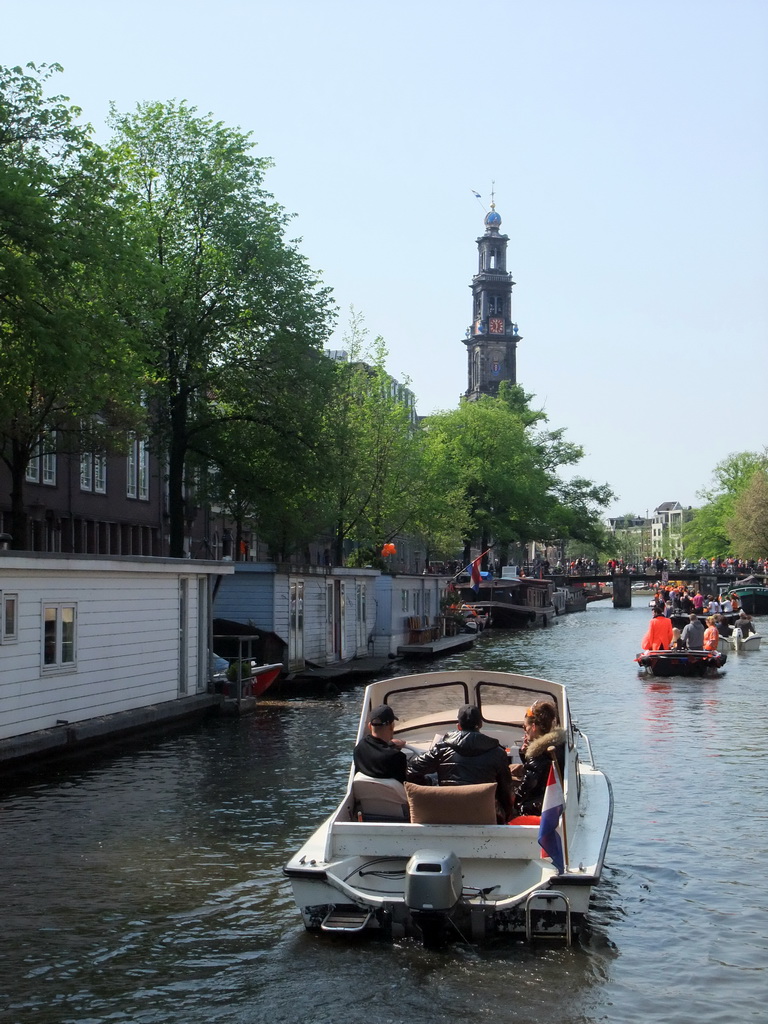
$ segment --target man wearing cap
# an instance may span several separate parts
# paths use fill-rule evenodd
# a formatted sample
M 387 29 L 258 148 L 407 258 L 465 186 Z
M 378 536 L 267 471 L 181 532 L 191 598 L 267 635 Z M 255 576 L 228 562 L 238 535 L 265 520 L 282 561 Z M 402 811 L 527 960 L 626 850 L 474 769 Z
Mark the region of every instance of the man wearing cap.
M 436 773 L 439 785 L 466 785 L 493 782 L 497 784 L 496 796 L 500 821 L 508 820 L 513 805 L 513 790 L 507 753 L 498 740 L 481 733 L 482 719 L 479 708 L 473 705 L 464 705 L 459 709 L 457 717 L 457 731 L 447 735 L 424 754 L 411 759 L 408 765 L 408 780 L 423 784 L 428 781 L 427 776 Z
M 394 723 L 398 720 L 390 706 L 382 705 L 372 709 L 369 719 L 369 732 L 354 748 L 354 762 L 356 770 L 374 778 L 394 779 L 401 782 L 405 782 L 407 767 L 407 758 L 402 749 L 405 741 L 394 739 Z

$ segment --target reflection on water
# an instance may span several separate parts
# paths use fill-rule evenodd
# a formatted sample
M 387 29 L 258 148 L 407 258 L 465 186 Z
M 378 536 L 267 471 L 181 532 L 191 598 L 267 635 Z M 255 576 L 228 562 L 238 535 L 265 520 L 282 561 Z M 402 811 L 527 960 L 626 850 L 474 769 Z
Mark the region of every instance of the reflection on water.
M 486 632 L 471 649 L 436 664 L 518 672 L 567 682 L 574 716 L 590 737 L 596 760 L 612 779 L 616 804 L 605 877 L 595 893 L 591 925 L 579 947 L 500 941 L 484 948 L 458 945 L 436 954 L 407 941 L 392 946 L 306 935 L 280 868 L 339 798 L 358 726 L 360 689 L 330 699 L 268 700 L 252 718 L 218 722 L 83 766 L 58 769 L 11 786 L 0 800 L 4 956 L 0 962 L 0 1020 L 33 1024 L 284 1022 L 299 1020 L 354 1024 L 369 1014 L 382 1022 L 418 1021 L 430 1024 L 476 1016 L 531 1022 L 663 1021 L 680 1024 L 762 1019 L 768 930 L 765 918 L 766 724 L 763 709 L 763 651 L 729 657 L 725 673 L 713 680 L 657 680 L 639 675 L 632 659 L 649 617 L 645 598 L 633 610 L 614 611 L 606 601 L 560 620 L 547 632 Z

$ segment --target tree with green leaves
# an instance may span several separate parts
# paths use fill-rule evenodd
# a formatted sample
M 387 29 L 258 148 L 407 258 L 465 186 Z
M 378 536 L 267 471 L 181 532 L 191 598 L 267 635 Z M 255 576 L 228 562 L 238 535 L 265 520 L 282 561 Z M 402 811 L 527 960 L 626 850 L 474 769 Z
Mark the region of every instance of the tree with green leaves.
M 739 549 L 732 532 L 737 501 L 748 486 L 754 474 L 759 470 L 768 468 L 768 448 L 760 452 L 744 452 L 732 454 L 717 464 L 713 473 L 713 484 L 699 493 L 705 502 L 701 507 L 695 510 L 690 521 L 683 526 L 684 549 L 687 559 L 720 558 L 731 555 L 746 557 Z
M 420 435 L 413 418 L 406 381 L 397 385 L 386 369 L 387 348 L 380 336 L 371 341 L 361 315 L 353 310 L 343 342 L 347 358 L 334 364 L 335 382 L 325 409 L 322 443 L 328 471 L 325 483 L 331 495 L 334 544 L 333 564 L 345 564 L 348 546 L 355 548 L 353 559 L 367 564 L 375 561 L 382 545 L 403 532 L 409 532 L 426 485 L 421 470 Z
M 757 467 L 734 501 L 733 514 L 726 523 L 732 542 L 733 550 L 740 558 L 757 560 L 768 556 L 768 470 Z
M 493 539 L 499 559 L 505 563 L 510 545 L 535 540 L 546 542 L 570 536 L 591 537 L 598 511 L 612 496 L 609 489 L 579 478 L 565 483 L 558 474 L 562 468 L 576 464 L 583 455 L 581 448 L 565 440 L 563 430 L 544 431 L 545 413 L 530 408 L 531 397 L 518 386 L 502 384 L 498 396 L 462 403 L 458 409 L 431 416 L 425 428 L 430 461 L 444 466 L 444 480 L 451 479 L 450 487 L 463 494 L 467 517 L 463 525 L 464 559 L 468 561 L 471 542 L 476 538 L 485 550 Z
M 139 340 L 131 325 L 131 311 L 143 270 L 143 260 L 126 229 L 113 167 L 106 153 L 93 142 L 91 126 L 79 124 L 80 110 L 61 95 L 45 96 L 46 83 L 60 69 L 59 65 L 0 68 L 0 455 L 10 471 L 13 547 L 26 547 L 25 472 L 34 452 L 76 445 L 80 432 L 88 432 L 91 450 L 108 445 L 115 432 L 100 427 L 99 414 L 108 412 L 112 425 L 134 426 L 140 419 L 141 364 Z
M 193 486 L 191 468 L 219 457 L 221 470 L 228 473 L 225 432 L 236 422 L 249 423 L 266 433 L 252 432 L 248 443 L 257 443 L 268 431 L 272 437 L 299 411 L 291 401 L 301 395 L 294 382 L 318 367 L 333 318 L 332 300 L 295 245 L 284 238 L 289 217 L 264 189 L 264 177 L 271 161 L 254 155 L 250 135 L 222 124 L 182 102 L 140 104 L 132 114 L 112 113 L 113 141 L 110 149 L 120 169 L 122 185 L 130 197 L 130 224 L 155 268 L 154 288 L 148 292 L 142 313 L 153 385 L 150 395 L 157 447 L 167 458 L 170 540 L 170 555 L 180 557 L 184 552 L 185 510 Z

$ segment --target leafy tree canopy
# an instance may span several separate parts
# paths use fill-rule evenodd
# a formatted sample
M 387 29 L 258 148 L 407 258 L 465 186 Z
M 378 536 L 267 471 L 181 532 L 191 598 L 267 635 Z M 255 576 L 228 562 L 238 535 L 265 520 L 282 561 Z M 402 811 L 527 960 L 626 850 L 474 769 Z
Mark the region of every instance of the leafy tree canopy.
M 45 85 L 60 69 L 59 65 L 0 68 L 0 454 L 11 471 L 14 544 L 25 546 L 24 470 L 39 441 L 49 447 L 60 444 L 66 432 L 79 430 L 81 420 L 109 409 L 113 422 L 135 423 L 139 415 L 141 370 L 139 341 L 131 326 L 130 315 L 142 273 L 142 257 L 126 229 L 114 169 L 105 151 L 92 142 L 90 126 L 79 124 L 80 110 L 63 96 L 45 96 Z M 98 443 L 107 444 L 108 436 L 104 431 Z
M 751 557 L 739 549 L 743 534 L 738 542 L 733 532 L 737 503 L 757 471 L 768 469 L 768 448 L 760 452 L 744 452 L 732 454 L 717 464 L 713 473 L 713 484 L 698 493 L 705 501 L 704 505 L 694 511 L 691 521 L 684 525 L 683 534 L 686 555 L 689 559 L 735 557 Z

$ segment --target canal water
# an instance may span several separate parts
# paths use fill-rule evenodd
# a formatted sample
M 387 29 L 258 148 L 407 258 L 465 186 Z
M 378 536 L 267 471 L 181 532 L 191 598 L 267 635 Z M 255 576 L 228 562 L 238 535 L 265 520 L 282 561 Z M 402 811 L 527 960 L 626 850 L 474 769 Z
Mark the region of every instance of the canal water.
M 573 713 L 591 741 L 596 761 L 612 778 L 616 811 L 603 881 L 595 892 L 590 928 L 577 946 L 500 941 L 489 946 L 455 945 L 428 952 L 410 940 L 391 945 L 310 935 L 304 931 L 280 868 L 337 801 L 346 778 L 362 688 L 328 698 L 265 701 L 253 718 L 216 721 L 157 742 L 6 784 L 0 795 L 1 1021 L 16 1024 L 294 1024 L 355 1024 L 368 1018 L 382 1024 L 476 1021 L 576 1024 L 596 1022 L 714 1024 L 768 1019 L 768 838 L 766 680 L 767 650 L 729 656 L 723 675 L 711 680 L 661 680 L 640 676 L 632 660 L 649 619 L 648 598 L 636 597 L 633 609 L 614 610 L 608 601 L 559 620 L 546 632 L 486 632 L 471 650 L 446 659 L 452 665 L 523 672 L 568 683 Z

